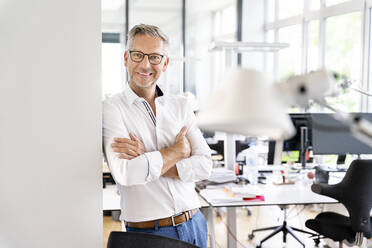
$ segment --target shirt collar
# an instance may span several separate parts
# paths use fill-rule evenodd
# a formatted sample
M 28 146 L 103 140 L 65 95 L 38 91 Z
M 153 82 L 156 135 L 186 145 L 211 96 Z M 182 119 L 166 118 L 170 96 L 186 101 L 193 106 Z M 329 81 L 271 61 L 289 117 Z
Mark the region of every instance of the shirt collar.
M 133 104 L 134 101 L 140 98 L 130 87 L 128 82 L 126 85 L 126 88 L 124 90 L 124 95 L 125 95 L 127 99 L 130 104 Z M 156 85 L 156 97 L 159 97 L 164 95 L 163 91 L 162 91 L 158 85 Z

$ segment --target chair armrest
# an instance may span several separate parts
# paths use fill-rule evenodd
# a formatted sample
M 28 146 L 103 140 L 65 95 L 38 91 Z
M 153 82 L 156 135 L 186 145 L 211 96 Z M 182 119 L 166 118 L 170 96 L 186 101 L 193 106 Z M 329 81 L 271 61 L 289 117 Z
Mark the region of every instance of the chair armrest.
M 311 190 L 315 193 L 322 195 L 328 196 L 337 200 L 340 201 L 340 200 L 342 196 L 342 192 L 340 188 L 337 186 L 339 186 L 338 184 L 332 185 L 320 183 L 315 183 L 311 186 Z

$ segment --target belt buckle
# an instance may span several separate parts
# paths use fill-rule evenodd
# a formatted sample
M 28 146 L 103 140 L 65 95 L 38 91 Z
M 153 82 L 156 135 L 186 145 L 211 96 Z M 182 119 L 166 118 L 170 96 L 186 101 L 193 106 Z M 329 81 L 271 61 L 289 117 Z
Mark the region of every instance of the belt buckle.
M 179 213 L 181 214 L 171 216 L 172 226 L 177 226 L 183 223 L 177 224 L 175 223 L 175 219 L 174 218 L 178 216 L 180 216 L 184 214 L 184 212 Z

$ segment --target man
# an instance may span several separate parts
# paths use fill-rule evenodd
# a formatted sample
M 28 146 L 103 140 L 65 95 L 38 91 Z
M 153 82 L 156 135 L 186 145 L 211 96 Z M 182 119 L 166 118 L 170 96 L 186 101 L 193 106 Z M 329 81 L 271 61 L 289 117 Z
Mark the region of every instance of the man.
M 168 39 L 158 27 L 140 24 L 132 28 L 128 35 L 127 49 L 124 54 L 124 59 L 129 75 L 129 83 L 124 91 L 105 101 L 103 107 L 103 135 L 105 152 L 111 172 L 120 190 L 122 214 L 120 218 L 125 221 L 127 231 L 142 232 L 157 234 L 179 239 L 203 247 L 207 247 L 207 232 L 206 221 L 199 210 L 200 202 L 194 188 L 194 182 L 209 178 L 212 166 L 210 155 L 210 150 L 195 123 L 195 117 L 191 108 L 183 97 L 164 94 L 156 84 L 162 73 L 166 71 L 169 61 L 167 54 Z

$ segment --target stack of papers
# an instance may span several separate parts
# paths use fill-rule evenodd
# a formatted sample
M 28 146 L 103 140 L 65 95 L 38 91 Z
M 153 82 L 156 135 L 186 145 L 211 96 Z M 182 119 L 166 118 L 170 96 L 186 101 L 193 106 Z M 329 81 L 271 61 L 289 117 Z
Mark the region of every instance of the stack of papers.
M 207 180 L 213 183 L 225 183 L 235 181 L 237 180 L 237 178 L 234 171 L 225 169 L 226 168 L 215 168 L 214 170 L 213 168 L 210 178 Z
M 234 186 L 230 185 L 223 188 L 218 188 L 201 190 L 200 194 L 209 202 L 215 204 L 232 203 L 236 203 L 240 202 L 241 203 L 245 201 L 265 201 L 265 198 L 261 190 L 256 187 L 246 186 Z
M 230 190 L 236 197 L 245 197 L 249 198 L 252 197 L 256 197 L 258 195 L 263 195 L 255 189 L 253 189 L 250 187 L 241 187 L 235 186 L 237 187 L 230 187 L 232 188 L 226 190 Z
M 225 188 L 225 191 L 230 192 L 236 198 L 238 198 L 244 200 L 253 200 L 264 201 L 264 197 L 262 192 L 256 189 L 254 189 L 250 187 L 241 187 L 235 186 L 237 187 Z

